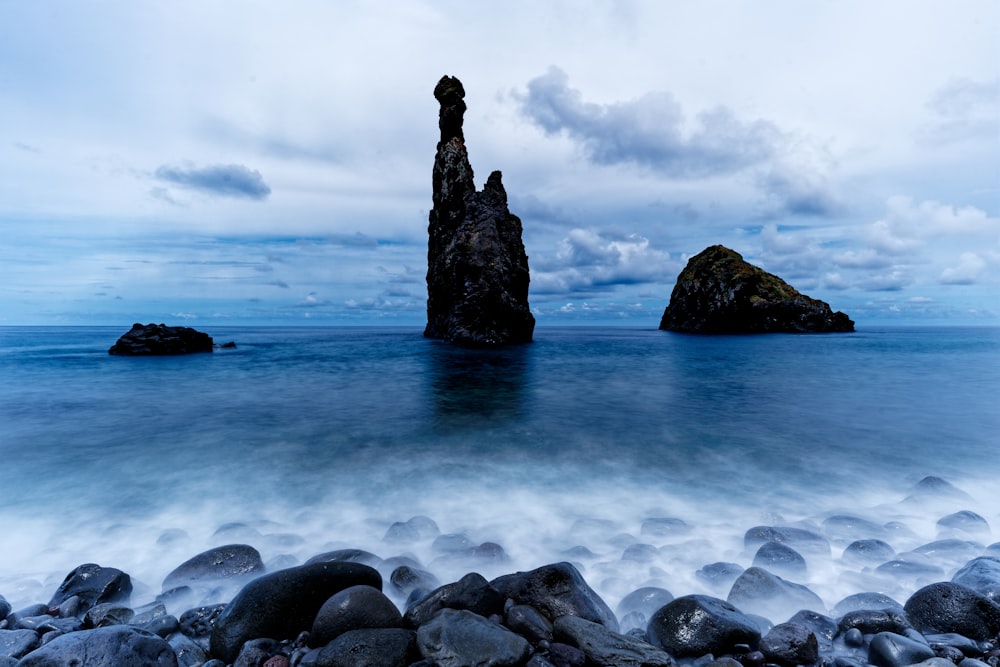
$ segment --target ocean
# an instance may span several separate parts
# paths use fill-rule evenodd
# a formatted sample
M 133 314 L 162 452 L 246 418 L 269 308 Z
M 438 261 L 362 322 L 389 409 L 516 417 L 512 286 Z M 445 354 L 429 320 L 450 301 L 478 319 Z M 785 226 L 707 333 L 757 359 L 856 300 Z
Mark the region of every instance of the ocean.
M 982 554 L 1000 535 L 1000 502 L 995 491 L 1000 465 L 1000 328 L 864 328 L 853 334 L 702 337 L 627 327 L 537 328 L 533 344 L 499 350 L 469 350 L 422 338 L 420 328 L 199 327 L 220 343 L 234 341 L 236 348 L 183 357 L 125 358 L 106 354 L 128 325 L 119 327 L 0 327 L 0 593 L 15 606 L 47 600 L 68 571 L 86 561 L 119 568 L 133 575 L 136 605 L 154 598 L 172 568 L 208 547 L 240 541 L 255 546 L 271 569 L 298 563 L 332 548 L 360 548 L 384 557 L 408 554 L 447 582 L 475 569 L 488 577 L 569 559 L 611 606 L 640 585 L 662 585 L 674 594 L 705 593 L 725 598 L 726 591 L 696 573 L 708 563 L 729 562 L 748 568 L 755 554 L 743 541 L 748 529 L 763 525 L 800 526 L 822 534 L 831 542 L 830 556 L 814 557 L 797 581 L 811 587 L 829 607 L 851 593 L 877 589 L 902 601 L 920 585 L 948 578 L 961 563 L 942 549 L 917 549 L 941 538 L 957 538 Z M 497 543 L 507 557 L 473 561 L 441 554 L 430 539 L 402 545 L 384 539 L 392 523 L 423 515 L 472 544 Z M 930 566 L 900 575 L 847 561 L 841 553 L 871 525 L 900 558 Z M 967 494 L 912 499 L 913 486 L 926 476 L 940 477 Z M 936 522 L 960 509 L 975 512 L 990 525 L 964 533 Z

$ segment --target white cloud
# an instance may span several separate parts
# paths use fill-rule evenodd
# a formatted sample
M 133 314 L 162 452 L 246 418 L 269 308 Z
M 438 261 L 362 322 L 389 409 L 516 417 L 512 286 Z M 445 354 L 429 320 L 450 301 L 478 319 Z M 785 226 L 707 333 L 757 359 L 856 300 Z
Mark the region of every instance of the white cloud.
M 975 252 L 964 252 L 959 258 L 957 265 L 947 268 L 941 273 L 940 282 L 944 284 L 957 285 L 964 285 L 973 284 L 980 281 L 984 274 L 987 267 L 987 261 Z

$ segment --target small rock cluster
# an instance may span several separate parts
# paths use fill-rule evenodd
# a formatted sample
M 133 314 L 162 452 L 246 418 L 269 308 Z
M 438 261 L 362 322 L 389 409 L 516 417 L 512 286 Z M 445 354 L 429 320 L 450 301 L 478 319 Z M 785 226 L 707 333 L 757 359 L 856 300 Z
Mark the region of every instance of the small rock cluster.
M 0 597 L 0 667 L 149 665 L 177 667 L 377 667 L 615 667 L 795 667 L 802 664 L 829 667 L 905 667 L 1000 667 L 1000 544 L 985 547 L 969 539 L 943 538 L 900 554 L 879 537 L 904 526 L 882 526 L 850 515 L 833 515 L 815 529 L 793 525 L 759 525 L 745 531 L 744 546 L 753 559 L 748 568 L 725 562 L 707 564 L 696 573 L 708 589 L 729 592 L 675 596 L 662 586 L 646 585 L 630 592 L 612 609 L 581 575 L 582 563 L 558 562 L 488 580 L 474 570 L 445 585 L 408 552 L 384 559 L 361 549 L 339 549 L 319 554 L 302 563 L 268 571 L 257 549 L 247 544 L 227 544 L 195 555 L 166 575 L 158 596 L 133 606 L 133 582 L 127 572 L 87 563 L 70 572 L 48 602 L 16 610 Z M 831 539 L 844 538 L 843 560 L 860 564 L 870 576 L 922 582 L 903 604 L 881 591 L 855 593 L 830 606 L 806 585 L 795 583 L 807 566 L 831 557 Z M 437 552 L 489 565 L 508 562 L 504 549 L 496 543 L 473 544 L 461 534 L 442 534 L 428 516 L 390 525 L 383 542 L 398 545 L 433 539 Z M 966 509 L 942 517 L 936 524 L 943 530 L 966 537 L 990 534 L 984 518 Z M 644 534 L 651 536 L 685 527 L 677 518 L 644 521 Z M 632 544 L 622 554 L 622 563 L 648 557 L 653 545 Z M 945 482 L 929 477 L 915 488 L 914 494 L 940 493 Z M 934 563 L 960 562 L 950 578 Z M 583 546 L 568 556 L 588 559 Z

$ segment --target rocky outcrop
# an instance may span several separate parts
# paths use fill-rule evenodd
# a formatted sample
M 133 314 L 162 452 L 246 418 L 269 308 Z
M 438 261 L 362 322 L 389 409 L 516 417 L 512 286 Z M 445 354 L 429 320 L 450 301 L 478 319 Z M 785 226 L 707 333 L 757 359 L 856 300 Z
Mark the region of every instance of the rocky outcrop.
M 741 255 L 721 245 L 714 245 L 692 257 L 678 278 L 660 323 L 659 329 L 682 332 L 716 334 L 739 333 L 762 333 L 849 332 L 854 330 L 854 323 L 844 312 L 833 312 L 827 303 L 803 295 L 780 278 L 746 262 Z
M 444 76 L 433 92 L 440 105 L 439 126 L 441 134 L 433 170 L 433 207 L 429 216 L 427 327 L 423 335 L 467 346 L 491 346 L 531 342 L 535 322 L 528 305 L 529 268 L 522 240 L 522 224 L 518 217 L 510 213 L 500 170 L 491 173 L 482 191 L 476 190 L 462 130 L 465 109 L 463 84 L 455 77 Z
M 129 331 L 120 337 L 116 343 L 109 350 L 109 354 L 127 356 L 174 355 L 213 351 L 213 339 L 205 333 L 186 327 L 174 327 L 161 324 L 153 324 L 143 325 L 136 322 Z

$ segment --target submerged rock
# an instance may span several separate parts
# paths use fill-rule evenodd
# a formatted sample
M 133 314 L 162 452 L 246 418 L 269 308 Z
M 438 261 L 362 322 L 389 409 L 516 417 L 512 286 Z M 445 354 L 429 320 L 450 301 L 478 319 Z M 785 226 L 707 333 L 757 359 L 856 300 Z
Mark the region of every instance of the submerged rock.
M 521 219 L 509 212 L 501 171 L 492 171 L 482 191 L 476 191 L 462 130 L 465 107 L 463 86 L 457 78 L 444 76 L 437 85 L 433 94 L 440 104 L 439 126 L 441 133 L 433 170 L 433 207 L 429 216 L 427 327 L 423 335 L 467 346 L 490 346 L 531 342 L 535 322 L 528 305 L 529 269 L 522 239 Z
M 847 332 L 855 330 L 853 321 L 843 312 L 833 312 L 827 303 L 803 295 L 780 278 L 746 262 L 741 255 L 721 245 L 714 245 L 692 257 L 678 278 L 658 328 L 677 332 L 720 334 L 733 333 L 764 333 Z
M 153 324 L 143 325 L 136 322 L 129 331 L 120 337 L 116 343 L 109 350 L 109 354 L 127 356 L 175 355 L 213 351 L 213 339 L 205 333 L 186 327 L 174 327 L 163 324 Z

